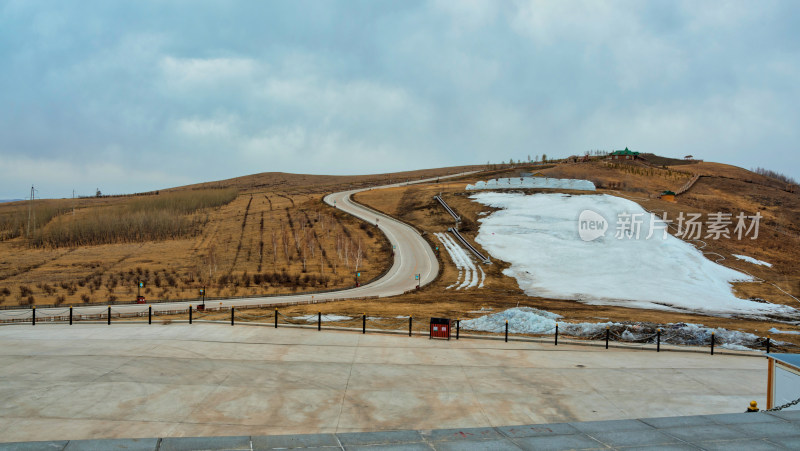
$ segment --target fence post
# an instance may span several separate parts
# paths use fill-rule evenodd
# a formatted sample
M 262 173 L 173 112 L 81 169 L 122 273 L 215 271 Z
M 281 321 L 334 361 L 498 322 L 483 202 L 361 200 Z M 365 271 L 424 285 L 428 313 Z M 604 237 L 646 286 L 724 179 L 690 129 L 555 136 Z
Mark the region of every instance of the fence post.
M 278 328 L 278 310 L 279 309 L 275 308 L 275 309 L 274 328 Z
M 366 316 L 365 312 L 362 316 L 362 334 L 365 334 L 366 322 Z
M 766 353 L 769 354 L 770 352 L 770 337 L 768 336 L 766 340 Z
M 715 334 L 713 331 L 711 334 L 711 355 L 714 355 L 715 336 Z
M 192 324 L 192 306 L 190 303 L 188 311 L 189 315 L 189 324 Z
M 660 352 L 660 344 L 661 328 L 657 329 L 657 352 Z
M 73 323 L 73 308 L 74 307 L 70 306 L 69 313 L 69 324 L 72 325 Z
M 606 329 L 605 345 L 605 349 L 608 349 L 609 347 L 609 346 L 610 326 L 607 326 Z
M 318 331 L 322 330 L 321 329 L 321 312 L 318 312 Z
M 413 336 L 412 335 L 412 320 L 413 316 L 409 316 L 409 337 Z
M 557 346 L 558 344 L 558 336 L 559 326 L 557 322 L 555 328 L 555 332 L 554 345 Z
M 108 308 L 107 319 L 107 324 L 110 325 L 111 323 L 111 307 L 109 304 Z
M 148 308 L 148 324 L 152 324 L 152 305 L 149 305 Z
M 36 313 L 35 306 L 32 306 L 32 325 L 35 326 L 36 322 Z
M 508 342 L 508 320 L 505 320 L 505 342 Z
M 234 318 L 235 306 L 231 306 L 231 326 L 234 326 Z
M 456 320 L 456 324 L 457 328 L 456 338 L 457 340 L 459 339 L 460 329 L 460 320 Z

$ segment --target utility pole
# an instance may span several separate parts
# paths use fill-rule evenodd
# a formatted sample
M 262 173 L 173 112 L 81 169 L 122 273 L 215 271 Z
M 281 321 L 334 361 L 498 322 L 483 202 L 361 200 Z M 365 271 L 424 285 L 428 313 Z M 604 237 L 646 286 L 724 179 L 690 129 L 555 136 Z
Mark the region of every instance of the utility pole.
M 34 186 L 32 184 L 31 189 L 29 205 L 29 213 L 27 231 L 27 238 L 30 238 L 31 230 L 31 220 L 35 221 L 35 216 L 32 209 L 34 200 L 35 194 Z M 34 223 L 34 234 L 35 232 L 35 222 Z

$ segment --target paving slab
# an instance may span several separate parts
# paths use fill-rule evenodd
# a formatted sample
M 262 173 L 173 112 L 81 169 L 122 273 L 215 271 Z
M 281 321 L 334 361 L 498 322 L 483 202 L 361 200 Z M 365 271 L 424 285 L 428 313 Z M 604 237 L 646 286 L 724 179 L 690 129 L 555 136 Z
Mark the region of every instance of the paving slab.
M 287 435 L 265 436 L 258 436 L 252 437 L 253 448 L 261 450 L 280 449 L 315 448 L 330 447 L 340 448 L 339 442 L 334 434 L 306 434 L 304 435 Z
M 194 451 L 217 450 L 251 450 L 251 441 L 249 436 L 238 436 L 234 437 L 193 437 L 163 438 L 158 449 L 160 451 Z
M 777 417 L 783 420 L 794 421 L 800 421 L 800 410 L 794 410 L 792 411 L 785 411 L 767 412 L 767 414 Z
M 800 449 L 800 436 L 795 436 L 793 437 L 781 437 L 769 438 L 768 441 L 775 444 L 786 447 L 788 449 Z
M 342 444 L 347 446 L 364 445 L 383 445 L 401 443 L 422 443 L 424 440 L 421 434 L 417 431 L 387 431 L 373 432 L 351 433 L 337 433 L 336 436 Z
M 504 439 L 494 439 L 492 440 L 468 441 L 448 441 L 435 443 L 434 446 L 437 451 L 506 451 L 521 450 L 521 448 L 511 441 Z
M 572 435 L 546 436 L 519 438 L 513 440 L 523 450 L 542 451 L 573 449 L 579 450 L 590 449 L 608 449 L 605 445 L 583 434 Z
M 495 439 L 504 437 L 498 431 L 493 428 L 462 428 L 458 429 L 445 429 L 426 431 L 422 431 L 422 435 L 425 440 L 436 442 L 449 441 L 465 441 L 476 440 Z
M 602 421 L 580 422 L 571 423 L 569 424 L 582 432 L 590 434 L 617 431 L 650 431 L 654 429 L 651 425 L 645 423 L 638 420 L 618 420 L 616 421 Z
M 674 417 L 667 417 L 649 418 L 639 419 L 644 423 L 657 428 L 691 427 L 707 425 L 713 425 L 718 424 L 707 416 L 676 416 Z
M 776 445 L 765 440 L 753 439 L 744 439 L 740 440 L 723 441 L 705 442 L 699 442 L 698 445 L 704 450 L 713 451 L 717 450 L 721 451 L 734 450 L 740 450 L 757 451 L 762 450 L 766 451 L 778 449 Z
M 658 445 L 681 444 L 680 440 L 674 437 L 654 429 L 649 430 L 623 430 L 595 433 L 587 434 L 592 438 L 610 447 L 623 447 L 652 445 Z
M 364 450 L 387 451 L 430 451 L 435 449 L 427 443 L 409 443 L 407 444 L 395 444 L 373 445 L 356 445 L 345 447 L 346 451 L 355 450 Z M 320 450 L 324 450 L 321 447 Z
M 775 416 L 760 412 L 755 413 L 749 413 L 747 417 L 737 413 L 709 415 L 705 417 L 716 423 L 731 425 L 739 424 L 766 423 L 772 422 L 779 423 L 783 421 L 782 419 Z
M 37 442 L 22 442 L 0 443 L 0 450 L 5 451 L 41 451 L 48 450 L 59 451 L 64 449 L 67 445 L 69 441 L 46 441 L 48 442 L 39 441 Z
M 699 447 L 688 444 L 676 444 L 674 445 L 662 445 L 644 446 L 638 447 L 638 446 L 622 448 L 625 451 L 697 451 L 701 449 Z
M 117 439 L 95 440 L 82 440 L 70 441 L 63 451 L 114 451 L 118 450 L 137 451 L 157 451 L 159 448 L 159 439 L 155 438 L 148 438 L 144 439 Z
M 745 423 L 739 423 L 732 427 L 740 431 L 744 431 L 749 436 L 755 438 L 791 437 L 800 435 L 800 424 L 794 423 L 753 423 L 749 424 Z
M 694 442 L 718 440 L 729 440 L 733 437 L 744 437 L 751 438 L 745 433 L 735 428 L 719 424 L 714 425 L 707 425 L 692 427 L 688 427 L 666 428 L 660 429 L 660 431 L 686 442 Z
M 496 430 L 508 437 L 523 437 L 546 436 L 576 434 L 580 432 L 580 431 L 570 424 L 564 423 L 553 423 L 555 424 L 532 425 L 497 427 Z

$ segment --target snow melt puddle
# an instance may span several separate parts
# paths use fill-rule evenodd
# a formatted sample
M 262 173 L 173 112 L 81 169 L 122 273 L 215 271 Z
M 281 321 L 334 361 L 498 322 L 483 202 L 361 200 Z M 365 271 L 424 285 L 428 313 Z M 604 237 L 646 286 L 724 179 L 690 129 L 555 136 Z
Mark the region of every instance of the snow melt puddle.
M 757 265 L 772 267 L 772 264 L 767 262 L 763 261 L 747 256 L 743 255 L 733 254 L 733 256 L 740 260 L 741 260 Z
M 501 209 L 480 220 L 480 228 L 476 241 L 494 256 L 512 264 L 503 273 L 517 279 L 520 286 L 528 295 L 580 301 L 591 305 L 611 305 L 636 308 L 732 315 L 765 316 L 771 315 L 796 316 L 798 311 L 788 306 L 748 301 L 735 297 L 730 282 L 752 280 L 750 276 L 712 262 L 690 244 L 663 232 L 663 222 L 651 220 L 649 213 L 632 201 L 607 195 L 532 194 L 486 192 L 472 195 L 471 199 L 488 206 Z M 578 218 L 583 210 L 591 210 L 604 217 L 609 227 L 604 235 L 593 241 L 582 241 L 578 233 Z M 616 239 L 618 217 L 620 213 L 642 214 L 641 235 L 637 238 Z M 655 223 L 654 236 L 646 240 L 651 224 Z
M 761 338 L 753 334 L 721 328 L 709 328 L 700 324 L 684 323 L 673 323 L 665 325 L 658 325 L 650 323 L 620 323 L 611 321 L 602 323 L 580 323 L 558 322 L 560 334 L 583 338 L 603 336 L 607 326 L 617 340 L 633 342 L 655 342 L 655 335 L 659 326 L 662 331 L 661 339 L 662 343 L 686 345 L 705 345 L 709 343 L 712 331 L 723 348 L 735 350 L 749 350 L 748 346 L 755 347 L 761 343 Z M 520 334 L 549 334 L 554 333 L 557 320 L 563 317 L 554 313 L 528 307 L 519 307 L 469 320 L 461 321 L 460 327 L 465 330 L 501 333 L 505 332 L 505 321 L 508 320 L 509 333 Z
M 454 240 L 448 235 L 444 233 L 435 233 L 435 235 L 440 241 L 459 271 L 458 276 L 455 282 L 445 289 L 455 288 L 459 290 L 463 288 L 470 288 L 475 287 L 482 288 L 485 280 L 485 274 L 480 266 L 476 266 L 472 257 Z M 463 274 L 463 282 L 459 283 Z

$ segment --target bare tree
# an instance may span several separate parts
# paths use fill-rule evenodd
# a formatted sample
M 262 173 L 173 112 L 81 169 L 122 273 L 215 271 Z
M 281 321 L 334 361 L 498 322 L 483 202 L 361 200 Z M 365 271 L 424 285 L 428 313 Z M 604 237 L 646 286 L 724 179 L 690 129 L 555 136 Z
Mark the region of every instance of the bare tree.
M 275 230 L 271 231 L 271 235 L 273 247 L 273 268 L 275 267 L 276 263 L 276 258 L 278 250 L 277 251 L 278 247 L 277 238 L 275 231 L 273 231 Z
M 217 269 L 216 253 L 215 244 L 210 244 L 207 252 L 206 259 L 206 263 L 208 268 L 209 276 L 209 280 L 213 280 Z
M 363 258 L 363 248 L 361 240 L 359 239 L 358 245 L 354 256 L 354 271 L 358 271 L 360 265 L 361 265 Z
M 281 224 L 281 235 L 283 247 L 287 262 L 290 262 L 289 245 L 288 233 L 282 223 Z

